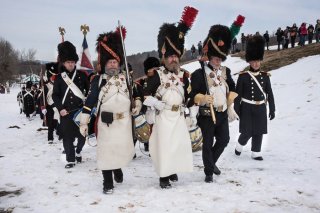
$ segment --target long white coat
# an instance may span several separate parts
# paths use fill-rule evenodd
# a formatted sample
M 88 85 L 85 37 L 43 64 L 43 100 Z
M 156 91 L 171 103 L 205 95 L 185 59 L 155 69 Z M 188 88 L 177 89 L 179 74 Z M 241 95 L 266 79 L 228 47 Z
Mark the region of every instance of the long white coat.
M 97 160 L 98 168 L 102 170 L 111 170 L 121 168 L 127 165 L 133 158 L 135 152 L 134 149 L 132 133 L 131 115 L 128 115 L 123 118 L 118 120 L 114 120 L 112 124 L 109 124 L 109 126 L 101 121 L 101 112 L 104 111 L 116 113 L 120 113 L 124 112 L 128 113 L 130 109 L 130 102 L 124 74 L 120 74 L 118 78 L 115 76 L 110 79 L 107 85 L 107 91 L 102 99 L 98 123 L 97 150 Z
M 166 109 L 164 109 L 156 116 L 155 123 L 152 129 L 152 133 L 150 137 L 149 144 L 150 153 L 156 172 L 160 177 L 164 177 L 181 172 L 191 172 L 193 169 L 191 142 L 184 114 L 180 111 L 173 111 Z M 162 100 L 168 105 L 182 105 L 184 95 L 183 84 L 180 80 L 180 76 L 171 73 L 165 74 L 162 70 L 158 70 L 161 81 L 161 85 L 158 89 L 162 94 Z M 164 89 L 164 85 L 169 85 L 171 86 Z

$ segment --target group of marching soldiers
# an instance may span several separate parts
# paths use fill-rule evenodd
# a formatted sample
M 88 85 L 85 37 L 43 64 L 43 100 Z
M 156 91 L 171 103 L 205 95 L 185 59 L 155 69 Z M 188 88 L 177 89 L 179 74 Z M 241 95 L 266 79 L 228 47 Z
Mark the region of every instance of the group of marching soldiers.
M 230 28 L 222 25 L 213 25 L 203 43 L 203 54 L 200 60 L 201 68 L 193 72 L 190 78 L 188 72 L 180 67 L 180 59 L 184 52 L 185 36 L 190 29 L 198 12 L 195 8 L 186 7 L 179 24 L 163 24 L 160 28 L 158 38 L 158 51 L 160 60 L 154 57 L 147 58 L 144 62 L 146 78 L 132 82 L 123 49 L 124 28 L 118 27 L 116 31 L 100 34 L 97 40 L 96 49 L 98 53 L 98 73 L 90 78 L 75 68 L 78 58 L 75 47 L 68 40 L 58 45 L 58 62 L 48 64 L 45 79 L 45 113 L 49 128 L 55 114 L 59 113 L 59 135 L 63 142 L 67 163 L 64 168 L 71 168 L 82 161 L 81 152 L 87 136 L 94 132 L 97 140 L 97 164 L 103 175 L 103 193 L 108 194 L 113 193 L 114 185 L 113 180 L 119 183 L 123 182 L 122 168 L 128 165 L 135 155 L 134 142 L 138 139 L 149 143 L 148 149 L 162 188 L 171 188 L 171 182 L 179 181 L 177 173 L 193 171 L 193 158 L 189 130 L 191 126 L 200 128 L 202 136 L 202 155 L 206 183 L 213 182 L 213 174 L 220 175 L 221 172 L 217 166 L 217 162 L 229 142 L 229 122 L 240 119 L 240 135 L 234 153 L 239 156 L 250 138 L 252 138 L 252 159 L 263 160 L 261 152 L 262 135 L 267 133 L 267 106 L 269 106 L 269 119 L 275 118 L 275 107 L 269 74 L 260 70 L 260 66 L 264 53 L 264 39 L 260 36 L 254 36 L 247 43 L 246 59 L 251 69 L 240 73 L 237 84 L 233 81 L 230 68 L 221 65 L 227 58 L 233 38 L 235 37 L 244 21 L 244 17 L 239 16 Z M 139 128 L 145 128 L 143 131 L 136 133 Z M 78 117 L 78 125 L 73 121 Z M 75 138 L 79 142 L 74 146 Z M 124 65 L 127 71 L 121 70 Z

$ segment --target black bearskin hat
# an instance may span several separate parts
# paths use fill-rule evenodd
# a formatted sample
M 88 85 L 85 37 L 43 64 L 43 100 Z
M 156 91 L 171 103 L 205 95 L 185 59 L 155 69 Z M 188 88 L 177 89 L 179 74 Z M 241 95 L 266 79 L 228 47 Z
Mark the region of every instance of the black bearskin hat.
M 160 67 L 160 63 L 159 59 L 158 59 L 154 57 L 149 57 L 143 62 L 144 66 L 144 71 L 147 76 L 147 74 L 149 69 L 156 67 Z
M 59 72 L 58 71 L 58 63 L 56 62 L 49 62 L 51 63 L 46 63 L 46 69 L 44 77 L 44 81 L 47 82 L 49 81 L 52 76 L 56 76 Z
M 68 41 L 64 41 L 58 45 L 58 56 L 59 62 L 64 63 L 66 61 L 73 61 L 77 62 L 79 59 L 78 55 L 77 55 L 75 46 L 70 42 Z
M 199 11 L 192 7 L 186 6 L 184 9 L 181 20 L 180 21 L 177 26 L 175 24 L 171 24 L 165 23 L 160 27 L 158 37 L 158 50 L 159 56 L 160 58 L 165 57 L 167 57 L 171 55 L 176 55 L 180 58 L 183 54 L 184 52 L 184 48 L 185 36 L 190 29 Z
M 265 45 L 265 41 L 263 37 L 259 35 L 254 35 L 256 36 L 251 37 L 247 40 L 246 53 L 245 57 L 247 62 L 258 60 L 263 60 Z
M 224 61 L 229 53 L 231 47 L 231 43 L 232 41 L 239 32 L 245 18 L 243 16 L 239 15 L 230 28 L 226 26 L 222 25 L 213 25 L 210 29 L 208 35 L 203 44 L 203 60 L 210 60 L 210 56 L 215 56 L 220 58 Z
M 204 43 L 205 44 L 203 50 L 203 52 L 207 54 L 209 61 L 211 56 L 215 56 L 221 58 L 223 61 L 227 59 L 226 58 L 228 54 L 231 47 L 231 34 L 229 29 L 227 26 L 219 25 L 215 25 L 210 28 L 208 36 L 205 40 Z
M 31 88 L 33 85 L 32 81 L 28 81 L 27 83 L 26 81 L 26 89 L 31 89 Z
M 108 60 L 113 59 L 117 60 L 121 66 L 124 62 L 124 59 L 123 48 L 121 40 L 120 30 L 118 26 L 117 31 L 100 34 L 97 39 L 96 48 L 97 53 L 98 51 L 98 63 L 101 67 L 101 71 L 104 72 L 105 66 Z M 126 34 L 126 30 L 123 26 L 122 28 L 121 26 L 123 39 L 125 39 Z

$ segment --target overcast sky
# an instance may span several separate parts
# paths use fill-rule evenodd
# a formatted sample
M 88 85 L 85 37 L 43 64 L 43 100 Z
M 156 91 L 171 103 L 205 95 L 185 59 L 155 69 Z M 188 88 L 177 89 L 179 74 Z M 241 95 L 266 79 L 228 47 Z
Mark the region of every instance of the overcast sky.
M 98 33 L 111 31 L 116 28 L 118 19 L 127 29 L 126 49 L 128 55 L 145 51 L 156 50 L 158 29 L 165 22 L 170 23 L 179 22 L 184 6 L 193 6 L 200 11 L 193 27 L 189 32 L 186 38 L 186 46 L 189 50 L 192 45 L 205 38 L 210 27 L 215 24 L 221 24 L 230 26 L 239 13 L 247 18 L 240 32 L 247 33 L 264 32 L 268 29 L 270 34 L 278 27 L 290 26 L 295 23 L 300 26 L 301 22 L 311 23 L 315 25 L 316 20 L 320 18 L 320 0 L 309 0 L 305 1 L 297 0 L 224 0 L 220 1 L 212 0 L 164 0 L 158 1 L 146 0 L 24 0 L 0 0 L 0 36 L 10 42 L 15 48 L 20 50 L 33 48 L 37 50 L 36 58 L 40 60 L 55 61 L 57 53 L 57 44 L 62 41 L 58 29 L 59 25 L 66 29 L 65 40 L 71 41 L 77 48 L 80 54 L 83 35 L 79 28 L 83 24 L 89 25 L 91 31 L 86 35 L 92 60 L 96 60 L 95 44 Z

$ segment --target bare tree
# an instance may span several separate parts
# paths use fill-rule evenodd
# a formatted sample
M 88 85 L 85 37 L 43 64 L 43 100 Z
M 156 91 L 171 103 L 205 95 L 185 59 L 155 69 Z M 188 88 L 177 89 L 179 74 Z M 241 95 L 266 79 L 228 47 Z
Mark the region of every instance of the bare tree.
M 17 72 L 18 56 L 17 51 L 14 50 L 10 42 L 2 38 L 0 38 L 0 82 L 4 83 L 5 82 L 9 80 L 12 80 L 13 76 L 13 75 L 17 74 Z

